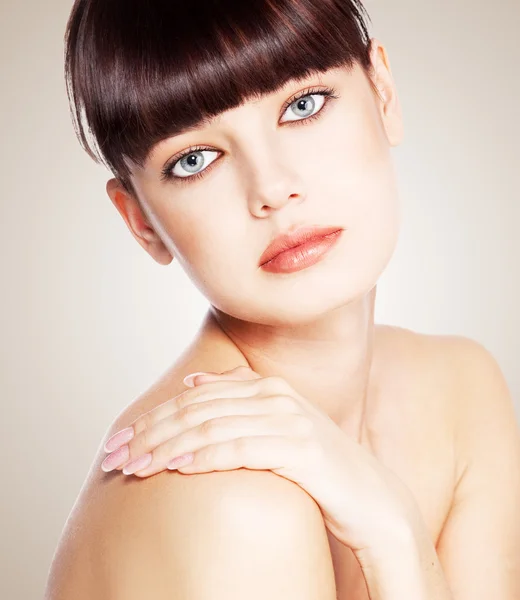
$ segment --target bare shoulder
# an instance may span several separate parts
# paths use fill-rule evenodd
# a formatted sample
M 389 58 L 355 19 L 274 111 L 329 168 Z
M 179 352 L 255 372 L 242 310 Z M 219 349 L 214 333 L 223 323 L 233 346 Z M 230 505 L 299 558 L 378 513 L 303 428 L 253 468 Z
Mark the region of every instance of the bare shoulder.
M 461 420 L 480 419 L 483 414 L 489 415 L 490 410 L 504 411 L 515 420 L 515 409 L 505 377 L 497 359 L 485 345 L 472 338 L 460 335 L 436 335 L 414 334 L 418 347 L 422 348 L 422 355 L 436 371 L 437 375 L 443 374 L 453 393 L 448 397 L 461 428 L 464 424 Z
M 263 598 L 273 589 L 285 590 L 285 595 L 304 598 L 335 598 L 329 545 L 321 511 L 312 497 L 294 483 L 269 471 L 239 470 L 187 475 L 174 471 L 164 471 L 148 478 L 127 477 L 118 470 L 108 473 L 101 471 L 104 443 L 113 433 L 125 427 L 138 416 L 187 389 L 182 380 L 186 374 L 200 370 L 225 370 L 237 366 L 237 359 L 178 364 L 158 383 L 124 409 L 109 427 L 100 444 L 86 481 L 66 523 L 51 566 L 45 600 L 64 600 L 73 596 L 79 600 L 95 597 L 131 600 L 146 597 L 180 599 L 211 596 L 216 599 L 233 597 L 226 581 L 242 587 L 242 596 Z M 251 572 L 252 554 L 257 568 Z
M 503 373 L 495 356 L 481 343 L 467 336 L 444 334 L 426 334 L 402 328 L 392 328 L 396 333 L 396 338 L 401 340 L 398 344 L 413 362 L 417 376 L 424 381 L 434 377 L 445 389 L 449 404 L 460 417 L 470 409 L 474 413 L 475 401 L 480 401 L 479 408 L 484 409 L 483 403 L 490 402 L 490 398 L 478 391 L 482 386 L 494 388 L 494 392 L 500 396 L 502 402 L 514 409 L 510 394 Z
M 460 335 L 432 335 L 403 330 L 402 335 L 407 340 L 406 346 L 422 365 L 417 371 L 424 384 L 430 384 L 439 391 L 439 384 L 444 393 L 437 394 L 438 401 L 445 403 L 445 413 L 452 423 L 457 461 L 458 480 L 461 477 L 473 455 L 484 447 L 484 440 L 494 440 L 497 445 L 508 443 L 513 454 L 518 453 L 518 419 L 512 397 L 503 372 L 496 358 L 485 345 L 471 338 Z
M 453 420 L 453 444 L 455 463 L 453 499 L 437 542 L 436 549 L 451 589 L 457 597 L 470 599 L 496 597 L 507 598 L 520 597 L 520 523 L 518 519 L 518 508 L 520 500 L 520 430 L 511 393 L 497 359 L 482 343 L 464 336 L 437 336 L 426 342 L 443 351 L 437 354 L 450 383 L 450 416 Z
M 463 404 L 468 395 L 459 395 L 460 391 L 473 381 L 480 382 L 483 377 L 489 377 L 501 380 L 502 386 L 505 382 L 501 370 L 496 359 L 488 349 L 481 343 L 466 336 L 451 334 L 428 334 L 401 327 L 384 326 L 382 330 L 382 338 L 389 340 L 387 344 L 392 350 L 393 354 L 403 358 L 407 365 L 413 366 L 410 372 L 422 380 L 429 377 L 435 377 L 438 382 L 451 387 Z
M 52 568 L 45 599 L 54 600 L 103 598 L 133 600 L 144 598 L 179 600 L 213 597 L 217 600 L 242 597 L 281 599 L 286 597 L 334 599 L 335 595 L 334 576 L 326 531 L 318 504 L 297 485 L 269 471 L 236 470 L 191 475 L 165 471 L 145 479 L 126 477 L 119 472 L 105 474 L 107 479 L 92 486 L 89 500 L 71 521 Z
M 429 402 L 435 403 L 439 409 L 444 404 L 446 410 L 452 410 L 454 406 L 455 383 L 459 373 L 457 363 L 464 355 L 467 347 L 478 343 L 461 336 L 451 335 L 429 334 L 402 327 L 384 325 L 378 327 L 378 340 L 382 358 L 381 362 L 389 366 L 388 371 L 391 375 L 392 387 L 399 385 L 399 391 L 403 392 L 400 397 L 416 402 L 419 397 L 423 401 L 417 405 L 425 409 Z
M 462 336 L 452 336 L 450 343 L 450 352 L 454 383 L 454 406 L 460 453 L 464 460 L 464 469 L 472 461 L 474 455 L 484 452 L 492 451 L 499 455 L 502 446 L 505 453 L 518 462 L 520 444 L 519 425 L 511 392 L 497 358 L 481 342 Z

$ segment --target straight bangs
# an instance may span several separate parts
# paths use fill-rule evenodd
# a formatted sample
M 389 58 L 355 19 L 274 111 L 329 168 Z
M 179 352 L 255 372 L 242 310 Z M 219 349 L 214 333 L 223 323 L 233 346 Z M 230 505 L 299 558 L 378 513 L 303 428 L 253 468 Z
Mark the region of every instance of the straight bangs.
M 335 67 L 361 65 L 367 74 L 371 72 L 370 40 L 364 15 L 369 18 L 359 0 L 201 0 L 196 4 L 171 0 L 76 0 L 69 17 L 65 34 L 65 76 L 70 107 L 75 130 L 82 147 L 97 162 L 103 162 L 132 194 L 131 163 L 143 169 L 152 148 L 159 142 L 186 129 L 202 124 L 222 112 L 236 107 L 248 100 L 276 91 L 293 78 L 297 79 Z

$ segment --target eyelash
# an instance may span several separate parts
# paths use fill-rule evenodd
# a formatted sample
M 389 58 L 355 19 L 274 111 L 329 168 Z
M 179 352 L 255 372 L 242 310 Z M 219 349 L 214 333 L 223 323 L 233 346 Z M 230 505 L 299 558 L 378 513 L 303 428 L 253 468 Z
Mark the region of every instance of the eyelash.
M 319 111 L 310 116 L 288 122 L 294 124 L 306 124 L 320 117 L 325 110 L 332 99 L 338 99 L 335 88 L 310 88 L 298 93 L 285 102 L 281 111 L 281 117 L 291 105 L 302 98 L 313 95 L 323 95 L 326 99 Z M 203 178 L 212 167 L 218 160 L 217 158 L 207 167 L 201 171 L 193 175 L 185 177 L 176 176 L 172 174 L 172 169 L 176 163 L 192 153 L 203 150 L 214 151 L 213 148 L 202 146 L 196 146 L 189 149 L 179 156 L 173 157 L 164 167 L 161 172 L 161 181 L 174 181 L 183 185 L 191 182 L 196 179 Z

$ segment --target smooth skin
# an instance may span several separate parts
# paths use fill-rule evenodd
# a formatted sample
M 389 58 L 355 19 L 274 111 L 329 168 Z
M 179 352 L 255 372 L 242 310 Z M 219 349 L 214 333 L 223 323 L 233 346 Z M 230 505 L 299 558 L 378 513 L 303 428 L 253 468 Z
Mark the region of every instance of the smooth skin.
M 389 535 L 407 535 L 409 522 L 421 519 L 414 497 L 400 479 L 361 445 L 352 439 L 326 415 L 279 377 L 262 377 L 246 366 L 220 374 L 197 375 L 194 388 L 146 413 L 132 424 L 136 436 L 120 448 L 137 457 L 148 456 L 152 463 L 130 470 L 126 460 L 118 458 L 118 449 L 111 454 L 118 461 L 110 466 L 111 456 L 102 464 L 104 472 L 125 463 L 124 474 L 138 473 L 140 477 L 153 475 L 167 468 L 170 459 L 192 453 L 193 460 L 183 468 L 175 466 L 184 473 L 201 473 L 245 468 L 271 471 L 297 484 L 318 503 L 327 529 L 344 545 L 352 549 L 357 556 L 386 542 Z
M 115 179 L 108 181 L 107 192 L 137 241 L 158 263 L 166 265 L 176 258 L 212 305 L 196 339 L 163 377 L 118 416 L 103 439 L 86 482 L 65 527 L 50 574 L 45 600 L 83 599 L 249 599 L 368 600 L 364 578 L 349 549 L 328 535 L 317 503 L 297 485 L 269 471 L 236 470 L 190 475 L 168 470 L 147 478 L 100 471 L 105 441 L 139 417 L 186 390 L 182 378 L 193 371 L 223 372 L 243 364 L 263 376 L 281 376 L 360 444 L 401 477 L 415 497 L 455 600 L 514 599 L 520 597 L 520 438 L 511 397 L 496 361 L 479 343 L 457 336 L 429 336 L 373 323 L 376 283 L 393 254 L 398 235 L 399 209 L 390 149 L 403 139 L 400 108 L 385 48 L 373 39 L 372 58 L 382 99 L 373 92 L 362 71 L 333 70 L 225 113 L 209 127 L 161 142 L 144 170 L 133 177 L 140 201 L 129 196 Z M 257 261 L 274 234 L 300 224 L 337 225 L 345 228 L 344 236 L 326 261 L 287 277 L 262 272 Z M 210 145 L 223 154 L 204 178 L 185 184 L 159 181 L 159 171 L 169 158 L 193 145 Z M 340 98 L 333 101 L 320 118 L 307 125 L 281 124 L 279 110 L 287 98 L 305 87 L 333 86 Z M 399 557 L 399 547 L 385 549 Z

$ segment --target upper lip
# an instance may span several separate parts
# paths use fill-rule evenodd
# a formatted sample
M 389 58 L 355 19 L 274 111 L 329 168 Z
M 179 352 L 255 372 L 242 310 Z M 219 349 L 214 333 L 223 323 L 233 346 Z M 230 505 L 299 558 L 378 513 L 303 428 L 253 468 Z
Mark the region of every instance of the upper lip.
M 322 237 L 326 235 L 331 234 L 343 228 L 335 226 L 328 227 L 310 226 L 305 227 L 300 227 L 293 231 L 280 234 L 270 243 L 262 255 L 259 262 L 259 266 L 261 266 L 279 254 L 284 251 L 302 244 L 312 239 Z

